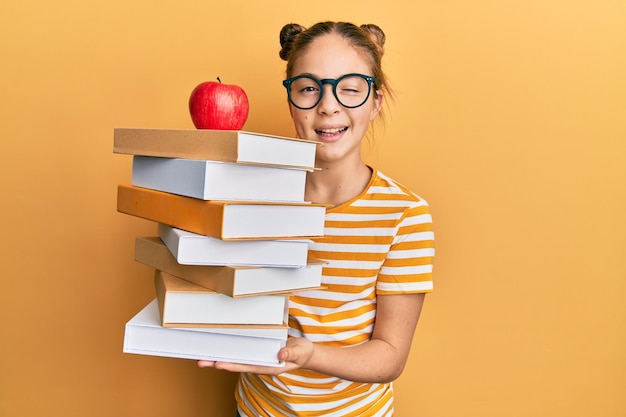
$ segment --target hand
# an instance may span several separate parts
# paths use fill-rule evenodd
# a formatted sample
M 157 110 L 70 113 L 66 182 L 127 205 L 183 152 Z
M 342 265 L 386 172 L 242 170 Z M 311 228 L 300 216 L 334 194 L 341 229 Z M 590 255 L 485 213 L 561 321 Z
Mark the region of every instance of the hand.
M 241 372 L 270 375 L 277 375 L 281 373 L 295 370 L 306 366 L 313 355 L 315 346 L 312 342 L 304 338 L 288 338 L 286 346 L 279 351 L 277 356 L 279 361 L 284 363 L 284 367 L 274 367 L 244 364 L 216 361 L 198 361 L 198 366 L 202 368 L 210 367 L 231 372 Z

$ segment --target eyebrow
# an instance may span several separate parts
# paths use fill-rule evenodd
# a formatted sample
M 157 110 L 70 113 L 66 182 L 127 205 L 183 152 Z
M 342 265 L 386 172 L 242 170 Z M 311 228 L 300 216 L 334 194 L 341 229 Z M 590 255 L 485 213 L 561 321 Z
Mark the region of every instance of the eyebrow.
M 302 73 L 295 75 L 293 75 L 293 77 L 304 76 L 308 76 L 313 77 L 317 79 L 321 79 L 319 77 L 311 73 L 305 72 L 306 73 Z

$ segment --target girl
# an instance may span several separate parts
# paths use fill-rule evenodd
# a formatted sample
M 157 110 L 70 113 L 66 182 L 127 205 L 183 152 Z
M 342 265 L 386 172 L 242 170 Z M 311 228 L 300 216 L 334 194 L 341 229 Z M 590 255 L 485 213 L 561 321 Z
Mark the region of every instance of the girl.
M 199 361 L 199 366 L 241 373 L 236 393 L 239 415 L 247 416 L 393 416 L 393 394 L 391 382 L 400 375 L 405 365 L 425 294 L 432 290 L 432 262 L 434 247 L 431 219 L 426 202 L 404 187 L 364 163 L 361 157 L 361 144 L 371 122 L 380 116 L 383 98 L 391 93 L 380 65 L 386 36 L 376 25 L 356 26 L 350 23 L 321 22 L 307 29 L 295 24 L 285 25 L 280 34 L 281 47 L 280 56 L 287 61 L 285 86 L 291 115 L 298 137 L 322 142 L 315 157 L 318 170 L 307 174 L 306 200 L 333 205 L 327 211 L 324 237 L 311 245 L 311 256 L 329 261 L 322 276 L 326 289 L 295 293 L 290 299 L 290 339 L 277 356 L 286 366 L 277 368 L 218 362 Z

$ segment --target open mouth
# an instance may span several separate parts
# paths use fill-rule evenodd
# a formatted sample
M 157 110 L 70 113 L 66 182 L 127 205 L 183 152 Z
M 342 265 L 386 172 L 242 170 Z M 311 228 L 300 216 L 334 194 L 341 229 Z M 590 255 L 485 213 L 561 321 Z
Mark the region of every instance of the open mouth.
M 315 130 L 316 134 L 320 136 L 328 136 L 328 137 L 336 135 L 344 132 L 347 131 L 348 127 L 343 127 L 343 128 L 323 129 Z

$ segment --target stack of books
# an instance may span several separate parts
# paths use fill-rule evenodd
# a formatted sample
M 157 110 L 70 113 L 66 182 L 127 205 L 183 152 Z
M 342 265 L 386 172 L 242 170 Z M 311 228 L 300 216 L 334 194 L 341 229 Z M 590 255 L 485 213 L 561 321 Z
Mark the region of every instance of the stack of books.
M 114 129 L 114 153 L 133 155 L 132 184 L 118 185 L 117 208 L 119 212 L 157 222 L 157 235 L 137 237 L 135 241 L 135 260 L 154 268 L 156 297 L 126 324 L 123 352 L 200 360 L 213 360 L 281 367 L 276 354 L 286 344 L 289 293 L 320 287 L 324 262 L 308 258 L 310 238 L 323 236 L 326 206 L 304 201 L 305 173 L 314 169 L 316 142 L 240 131 L 150 129 Z

